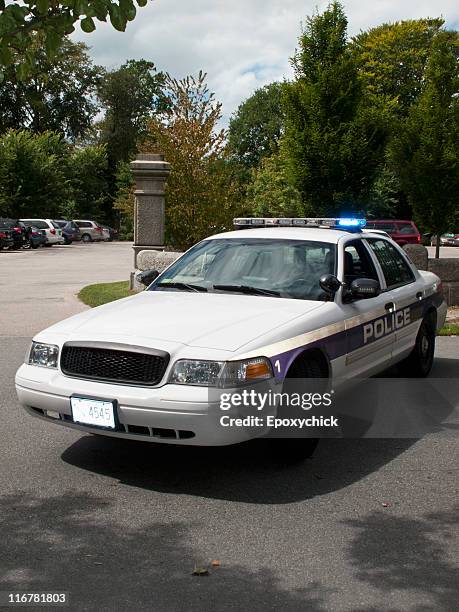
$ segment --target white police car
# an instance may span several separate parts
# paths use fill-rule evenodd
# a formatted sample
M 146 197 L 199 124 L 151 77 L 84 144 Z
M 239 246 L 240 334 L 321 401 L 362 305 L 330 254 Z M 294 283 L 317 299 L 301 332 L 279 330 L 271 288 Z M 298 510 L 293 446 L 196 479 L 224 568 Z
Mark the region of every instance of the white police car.
M 83 312 L 48 328 L 35 337 L 25 363 L 17 371 L 16 387 L 19 400 L 31 415 L 78 430 L 117 437 L 194 445 L 221 445 L 239 442 L 252 435 L 242 428 L 218 428 L 209 414 L 209 390 L 227 376 L 241 384 L 269 379 L 281 387 L 286 377 L 324 377 L 346 379 L 371 376 L 400 361 L 413 375 L 426 376 L 432 367 L 436 332 L 443 324 L 447 313 L 439 278 L 430 272 L 418 271 L 403 251 L 393 241 L 377 233 L 362 231 L 365 221 L 353 219 L 269 219 L 247 218 L 234 220 L 239 230 L 213 236 L 194 246 L 160 275 L 153 272 L 142 275 L 148 290 L 137 295 Z

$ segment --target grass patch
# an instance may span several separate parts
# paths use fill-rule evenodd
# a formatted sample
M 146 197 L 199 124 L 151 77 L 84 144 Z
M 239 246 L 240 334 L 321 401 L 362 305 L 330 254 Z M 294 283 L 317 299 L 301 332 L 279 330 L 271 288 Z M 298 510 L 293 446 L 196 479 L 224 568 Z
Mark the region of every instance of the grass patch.
M 452 336 L 459 335 L 459 323 L 448 323 L 439 331 L 439 335 L 444 336 Z
M 135 292 L 130 290 L 128 281 L 117 281 L 117 282 L 97 284 L 90 285 L 85 287 L 78 293 L 78 297 L 82 302 L 91 307 L 99 306 L 110 302 L 116 300 L 136 294 Z

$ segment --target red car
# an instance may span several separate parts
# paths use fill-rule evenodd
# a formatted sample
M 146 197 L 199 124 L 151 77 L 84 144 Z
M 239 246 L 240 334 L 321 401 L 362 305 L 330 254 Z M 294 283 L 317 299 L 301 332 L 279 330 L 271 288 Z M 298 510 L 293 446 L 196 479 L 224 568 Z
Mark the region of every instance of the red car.
M 401 246 L 408 244 L 421 244 L 421 236 L 419 231 L 414 222 L 410 220 L 369 220 L 366 225 L 366 229 L 374 229 L 386 231 L 394 241 Z

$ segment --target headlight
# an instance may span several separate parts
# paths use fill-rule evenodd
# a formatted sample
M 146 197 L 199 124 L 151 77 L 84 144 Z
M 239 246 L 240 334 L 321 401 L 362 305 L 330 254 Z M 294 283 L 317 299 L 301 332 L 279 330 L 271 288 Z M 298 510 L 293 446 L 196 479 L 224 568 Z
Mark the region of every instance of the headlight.
M 224 362 L 197 360 L 180 360 L 175 363 L 169 378 L 169 383 L 214 387 L 219 386 L 228 387 L 241 385 L 268 379 L 273 376 L 271 364 L 267 358 L 263 357 L 231 362 Z
M 32 344 L 29 355 L 28 364 L 51 368 L 57 368 L 59 351 L 58 346 L 54 345 L 37 342 L 32 342 Z
M 180 360 L 175 363 L 169 378 L 170 383 L 191 385 L 208 386 L 216 386 L 218 379 L 223 367 L 224 363 L 222 362 L 198 360 Z

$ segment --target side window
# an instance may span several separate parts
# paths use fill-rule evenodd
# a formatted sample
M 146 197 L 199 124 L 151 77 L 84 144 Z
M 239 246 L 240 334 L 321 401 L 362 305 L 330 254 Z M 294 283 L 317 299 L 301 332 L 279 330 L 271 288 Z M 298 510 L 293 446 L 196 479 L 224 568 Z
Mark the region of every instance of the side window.
M 413 273 L 406 261 L 393 245 L 384 240 L 369 239 L 368 244 L 373 251 L 381 266 L 386 282 L 388 289 L 403 285 L 411 282 L 415 279 Z
M 344 252 L 344 282 L 349 286 L 356 278 L 365 278 L 378 280 L 377 272 L 365 247 L 360 240 L 355 240 L 345 245 Z

